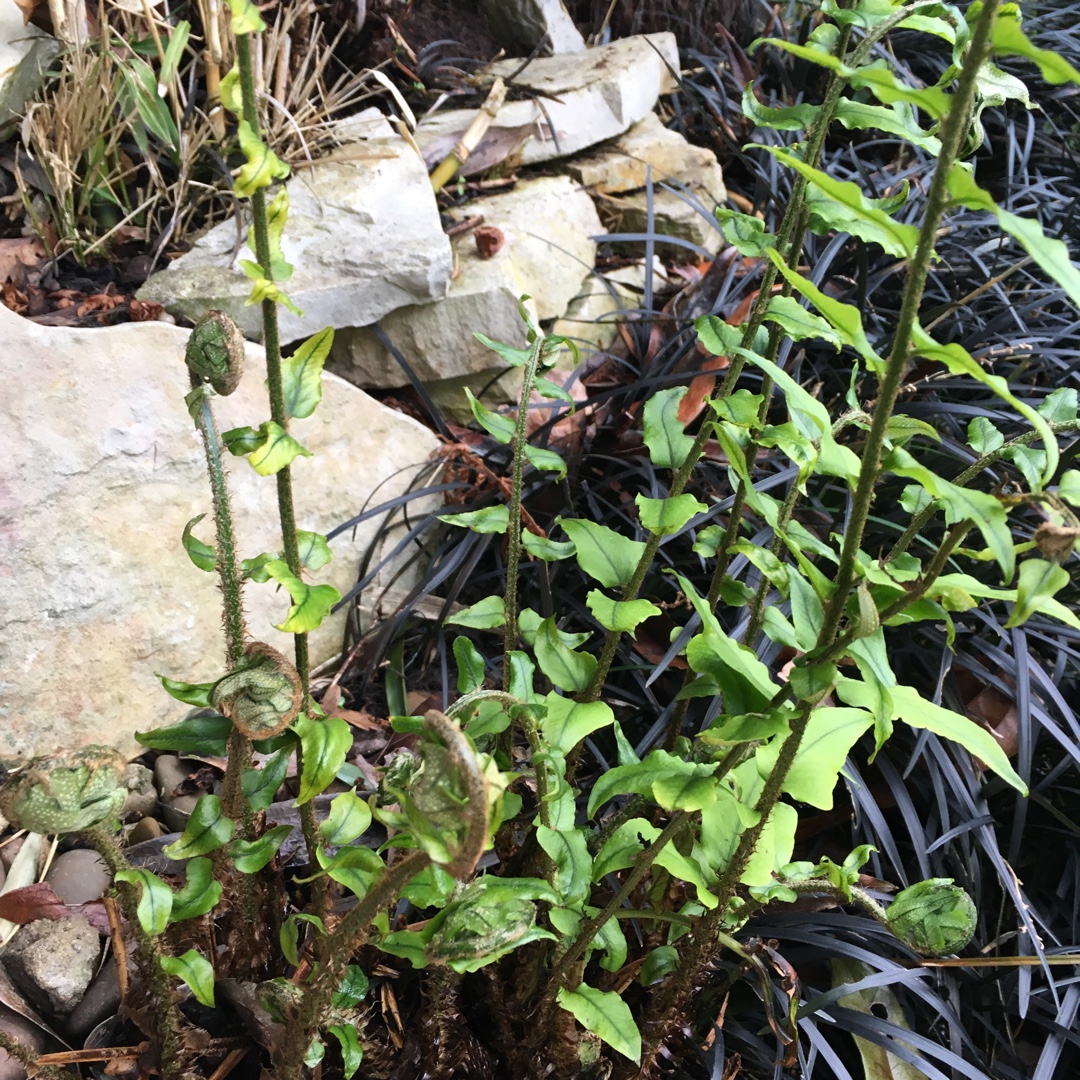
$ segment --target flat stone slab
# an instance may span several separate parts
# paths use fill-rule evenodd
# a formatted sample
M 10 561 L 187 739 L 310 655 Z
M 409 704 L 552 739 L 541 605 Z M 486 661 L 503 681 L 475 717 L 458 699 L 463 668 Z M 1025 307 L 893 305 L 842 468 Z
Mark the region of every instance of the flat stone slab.
M 616 194 L 645 188 L 651 174 L 652 183 L 690 178 L 713 189 L 712 193 L 718 202 L 725 197 L 722 175 L 716 156 L 711 150 L 691 144 L 679 133 L 665 127 L 656 113 L 650 113 L 623 135 L 591 154 L 565 163 L 564 170 L 583 186 L 600 194 Z
M 480 259 L 473 235 L 467 234 L 453 241 L 458 274 L 451 282 L 447 298 L 431 305 L 414 305 L 394 311 L 378 322 L 381 328 L 424 383 L 452 377 L 470 376 L 504 366 L 495 354 L 473 336 L 478 331 L 492 339 L 519 347 L 526 345 L 525 326 L 518 309 L 519 298 L 528 291 L 518 275 L 510 248 L 506 244 L 492 259 Z M 359 387 L 396 388 L 409 382 L 405 372 L 372 329 L 364 327 L 340 330 L 335 336 L 331 359 L 332 369 Z M 530 304 L 534 320 L 538 318 L 535 304 Z
M 582 52 L 537 59 L 516 75 L 523 61 L 509 60 L 490 65 L 482 75 L 489 83 L 496 77 L 513 78 L 513 87 L 531 94 L 531 99 L 509 101 L 499 110 L 492 129 L 516 129 L 532 127 L 534 134 L 519 151 L 522 164 L 529 165 L 569 156 L 621 134 L 654 110 L 659 95 L 675 91 L 679 62 L 675 37 L 670 31 L 620 39 L 607 45 Z M 445 110 L 419 124 L 415 135 L 422 150 L 439 139 L 465 132 L 477 110 Z
M 519 181 L 511 191 L 482 197 L 450 212 L 457 221 L 482 214 L 485 226 L 494 226 L 501 230 L 518 278 L 525 291 L 534 301 L 540 318 L 544 320 L 560 317 L 578 293 L 583 279 L 593 270 L 596 254 L 595 237 L 604 231 L 594 204 L 587 192 L 565 176 L 548 176 Z
M 281 285 L 304 316 L 279 308 L 282 341 L 294 341 L 325 328 L 367 324 L 404 305 L 428 302 L 445 296 L 452 269 L 450 242 L 444 233 L 426 167 L 412 146 L 394 132 L 383 116 L 373 108 L 336 126 L 336 134 L 343 144 L 330 159 L 294 171 L 287 185 L 291 205 L 282 245 L 285 257 L 295 268 L 291 279 Z M 252 284 L 239 267 L 238 260 L 254 258 L 246 244 L 238 247 L 237 223 L 231 219 L 212 228 L 188 252 L 149 279 L 139 291 L 139 298 L 163 304 L 168 311 L 194 320 L 212 308 L 230 313 L 249 339 L 261 340 L 260 306 L 245 304 Z
M 452 380 L 459 393 L 482 385 L 507 366 L 474 336 L 474 331 L 519 348 L 526 344 L 526 331 L 517 306 L 522 295 L 530 297 L 527 307 L 534 321 L 562 316 L 596 261 L 595 236 L 604 231 L 591 197 L 565 176 L 524 179 L 510 192 L 485 196 L 450 212 L 458 220 L 479 216 L 502 233 L 503 245 L 491 259 L 481 258 L 472 231 L 453 240 L 457 272 L 445 301 L 399 309 L 380 320 L 380 327 L 425 384 Z M 371 328 L 352 328 L 336 334 L 332 355 L 332 369 L 360 387 L 400 387 L 409 381 L 399 365 Z
M 652 194 L 653 230 L 655 234 L 688 241 L 694 248 L 662 239 L 655 244 L 655 253 L 686 262 L 695 257 L 694 247 L 709 256 L 715 255 L 725 243 L 714 217 L 715 207 L 727 199 L 721 168 L 712 153 L 706 150 L 700 160 L 688 159 L 681 172 L 664 178 L 655 178 Z M 608 241 L 616 241 L 619 254 L 645 253 L 646 243 L 642 240 L 624 242 L 616 240 L 619 233 L 641 234 L 648 231 L 648 191 L 636 191 L 617 195 L 607 194 L 597 197 L 602 216 L 612 229 Z
M 212 509 L 203 450 L 183 402 L 190 385 L 182 354 L 189 332 L 161 323 L 136 323 L 91 330 L 41 327 L 0 306 L 0 369 L 6 389 L 0 408 L 8 467 L 0 480 L 0 562 L 5 600 L 0 618 L 0 720 L 5 756 L 22 756 L 87 743 L 106 743 L 133 755 L 138 749 L 132 733 L 180 719 L 187 708 L 166 696 L 154 672 L 194 682 L 221 677 L 224 659 L 217 577 L 195 568 L 180 545 L 187 521 Z M 323 400 L 311 418 L 293 423 L 292 434 L 316 456 L 295 460 L 294 489 L 300 528 L 326 533 L 368 503 L 400 495 L 439 443 L 425 426 L 384 406 L 337 376 L 323 378 Z M 227 459 L 241 557 L 280 550 L 274 479 L 258 476 L 245 460 Z M 262 350 L 252 345 L 247 372 L 236 394 L 214 400 L 220 428 L 258 424 L 269 417 Z M 244 589 L 250 635 L 291 654 L 291 638 L 272 628 L 286 616 L 289 598 L 270 583 Z M 375 519 L 331 541 L 334 561 L 307 579 L 348 591 L 379 524 Z M 310 637 L 314 664 L 337 653 L 342 639 L 343 612 L 327 621 Z M 209 517 L 193 530 L 207 544 L 215 540 Z M 412 520 L 435 505 L 412 503 Z
M 573 300 L 564 316 L 556 320 L 551 332 L 572 341 L 578 346 L 578 363 L 587 363 L 594 353 L 603 353 L 611 346 L 618 334 L 618 323 L 628 318 L 632 320 L 643 305 L 646 275 L 644 262 L 603 273 L 598 273 L 586 279 L 581 293 Z M 576 366 L 573 350 L 563 346 L 553 367 L 556 372 L 569 374 Z M 667 287 L 665 269 L 657 257 L 654 261 L 653 282 L 654 295 Z

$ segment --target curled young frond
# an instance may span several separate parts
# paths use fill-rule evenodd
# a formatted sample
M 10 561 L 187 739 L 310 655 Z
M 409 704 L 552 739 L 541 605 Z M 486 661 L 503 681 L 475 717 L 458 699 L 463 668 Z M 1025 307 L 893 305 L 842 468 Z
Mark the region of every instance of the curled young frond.
M 294 666 L 279 652 L 262 642 L 252 642 L 246 646 L 242 663 L 217 682 L 211 694 L 211 703 L 230 718 L 237 729 L 249 739 L 267 739 L 283 731 L 299 714 L 303 691 L 301 680 Z
M 193 329 L 185 349 L 185 361 L 189 369 L 200 379 L 209 383 L 218 394 L 226 396 L 236 390 L 242 377 L 245 357 L 244 336 L 229 315 L 219 310 L 211 310 L 200 318 Z
M 118 815 L 127 797 L 127 788 L 123 781 L 124 757 L 111 748 L 93 745 L 66 754 L 32 759 L 22 770 L 13 774 L 0 792 L 0 812 L 17 827 L 43 834 L 63 834 L 82 831 Z

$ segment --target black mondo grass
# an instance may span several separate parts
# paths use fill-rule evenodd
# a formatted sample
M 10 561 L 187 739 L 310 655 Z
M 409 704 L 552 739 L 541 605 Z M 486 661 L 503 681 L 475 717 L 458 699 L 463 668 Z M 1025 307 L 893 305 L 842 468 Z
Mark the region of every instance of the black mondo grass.
M 955 616 L 953 629 L 931 623 L 887 631 L 898 675 L 933 700 L 985 723 L 1001 739 L 1031 794 L 1026 800 L 931 732 L 898 731 L 877 754 L 867 736 L 852 751 L 834 811 L 805 813 L 797 836 L 796 857 L 812 861 L 869 844 L 871 888 L 898 887 L 929 877 L 953 877 L 976 900 L 980 926 L 962 955 L 980 966 L 927 966 L 856 909 L 808 903 L 797 911 L 767 906 L 738 933 L 743 944 L 766 943 L 776 963 L 717 962 L 686 1025 L 685 1052 L 667 1066 L 678 1077 L 863 1077 L 874 1054 L 887 1051 L 898 1075 L 1051 1080 L 1080 1068 L 1076 968 L 1057 959 L 1080 953 L 1077 886 L 1080 882 L 1080 633 L 1042 615 L 1007 629 L 1003 606 L 985 603 Z M 527 473 L 522 504 L 547 533 L 561 516 L 587 518 L 642 540 L 630 492 L 663 498 L 666 484 L 641 448 L 634 413 L 655 390 L 687 382 L 701 367 L 691 320 L 699 314 L 733 315 L 757 287 L 760 270 L 718 257 L 707 274 L 676 297 L 647 289 L 638 307 L 623 312 L 626 331 L 587 381 L 591 421 L 563 449 L 570 470 L 565 481 Z M 940 340 L 961 344 L 1033 407 L 1061 388 L 1080 389 L 1080 319 L 1067 297 L 987 215 L 947 216 L 920 311 Z M 709 572 L 694 546 L 706 526 L 725 524 L 733 493 L 723 460 L 706 454 L 691 489 L 710 504 L 711 516 L 664 540 L 643 592 L 665 609 L 617 652 L 603 692 L 638 755 L 662 745 L 681 678 L 678 653 L 696 625 L 666 568 L 685 574 L 704 594 Z M 1048 236 L 1076 238 L 1080 208 L 1080 101 L 1074 88 L 1048 85 L 1017 63 L 1002 63 L 1027 81 L 1036 111 L 1015 102 L 984 110 L 980 178 L 1004 208 L 1039 220 Z M 769 155 L 740 148 L 747 142 L 789 143 L 795 135 L 755 130 L 738 109 L 743 89 L 730 49 L 692 51 L 668 122 L 719 153 L 729 186 L 775 229 L 791 191 L 791 174 Z M 810 234 L 803 270 L 826 293 L 860 308 L 871 345 L 887 352 L 904 285 L 904 263 L 855 237 Z M 1023 423 L 979 382 L 928 367 L 914 369 L 900 396 L 903 411 L 932 425 L 942 441 L 919 451 L 939 474 L 956 477 L 979 456 L 968 445 L 968 424 L 984 418 L 1011 438 Z M 505 574 L 502 544 L 428 520 L 412 522 L 412 544 L 425 544 L 432 560 L 409 600 L 429 594 L 445 611 L 499 591 Z M 933 158 L 890 137 L 836 129 L 825 146 L 822 168 L 880 198 L 910 184 L 899 220 L 918 226 Z M 460 631 L 403 611 L 378 630 L 380 657 L 395 637 L 405 640 L 408 680 L 454 699 L 455 663 L 448 641 Z M 521 569 L 521 605 L 554 617 L 566 633 L 596 629 L 583 600 L 590 581 L 573 563 L 530 560 Z M 851 358 L 813 341 L 782 344 L 777 362 L 835 412 L 851 385 Z M 775 107 L 819 98 L 824 80 L 791 56 L 763 49 L 747 57 L 761 101 Z M 1080 38 L 1066 2 L 1033 5 L 1025 25 L 1036 43 L 1080 64 Z M 821 537 L 847 512 L 843 486 L 817 477 L 794 520 Z M 868 526 L 867 551 L 888 552 L 910 519 L 898 509 L 903 485 L 892 481 Z M 579 814 L 595 779 L 614 766 L 617 750 L 609 736 L 588 738 L 578 768 Z M 756 460 L 755 487 L 781 498 L 794 479 L 786 458 L 765 452 Z M 977 482 L 984 491 L 1008 490 L 1024 481 L 1015 465 L 999 460 Z M 912 59 L 912 71 L 936 80 L 949 58 L 932 50 Z M 739 556 L 728 571 L 750 593 L 761 584 L 760 572 Z M 682 731 L 692 735 L 715 718 L 706 701 L 688 708 Z M 546 446 L 565 411 L 538 415 L 532 442 Z M 718 618 L 737 637 L 748 628 L 746 608 L 721 606 Z M 754 648 L 774 670 L 786 661 L 777 644 L 760 635 Z M 749 521 L 743 535 L 757 546 L 772 540 L 765 523 Z M 489 439 L 481 448 L 495 468 L 507 468 L 504 450 Z M 1061 470 L 1075 467 L 1080 440 L 1063 442 Z M 784 22 L 788 37 L 803 42 L 807 32 L 791 10 Z M 1034 512 L 1018 518 L 1017 531 L 1029 539 L 1041 520 Z M 1080 592 L 1075 580 L 1058 597 L 1075 611 Z M 930 552 L 941 540 L 940 528 L 913 541 Z M 501 496 L 488 488 L 468 508 L 497 503 Z M 659 233 L 622 237 L 652 248 Z M 740 385 L 756 391 L 759 379 L 748 369 Z M 618 256 L 621 237 L 612 234 L 607 253 Z
M 762 14 L 771 38 L 750 46 L 726 28 L 692 41 L 662 120 L 723 154 L 731 203 L 710 212 L 687 183 L 645 181 L 644 224 L 622 232 L 610 206 L 594 272 L 599 280 L 645 254 L 645 283 L 623 297 L 612 343 L 583 362 L 571 342 L 534 324 L 523 299 L 524 347 L 478 339 L 521 377 L 517 406 L 498 413 L 470 394 L 471 428 L 456 424 L 385 333 L 408 387 L 394 400 L 435 427 L 439 446 L 399 495 L 380 485 L 326 537 L 298 527 L 292 463 L 306 455 L 302 424 L 319 407 L 334 328 L 323 328 L 283 356 L 277 308 L 287 306 L 288 166 L 264 139 L 255 63 L 273 32 L 252 0 L 229 0 L 239 86 L 221 85 L 245 159 L 232 187 L 252 216 L 249 304 L 261 305 L 269 420 L 219 432 L 214 404 L 241 380 L 242 335 L 224 312 L 205 314 L 186 341 L 187 408 L 206 451 L 214 545 L 185 528 L 181 543 L 195 568 L 218 579 L 225 647 L 207 683 L 161 675 L 162 690 L 191 707 L 183 721 L 135 735 L 142 746 L 200 766 L 172 792 L 198 787 L 178 834 L 126 848 L 115 833 L 127 797 L 120 753 L 90 746 L 11 763 L 0 778 L 3 828 L 67 837 L 105 859 L 132 939 L 129 1021 L 142 1032 L 138 1070 L 169 1080 L 219 1080 L 236 1064 L 269 1080 L 627 1080 L 834 1077 L 1048 1078 L 1077 1072 L 1080 616 L 1075 568 L 1080 536 L 1077 314 L 1080 274 L 1061 238 L 1075 235 L 1075 34 L 1041 9 L 1030 41 L 1012 4 L 834 0 Z M 242 559 L 224 449 L 276 486 L 280 546 Z M 377 520 L 377 537 L 345 592 L 312 578 L 332 557 L 328 541 Z M 275 589 L 292 655 L 251 635 L 245 589 Z M 346 617 L 342 659 L 312 671 L 309 638 L 335 610 Z M 660 213 L 675 200 L 714 232 L 674 245 Z M 737 7 L 665 0 L 637 10 L 652 21 Z M 63 1072 L 2 1031 L 0 1046 L 49 1080 Z M 122 973 L 124 928 L 110 908 L 108 923 Z

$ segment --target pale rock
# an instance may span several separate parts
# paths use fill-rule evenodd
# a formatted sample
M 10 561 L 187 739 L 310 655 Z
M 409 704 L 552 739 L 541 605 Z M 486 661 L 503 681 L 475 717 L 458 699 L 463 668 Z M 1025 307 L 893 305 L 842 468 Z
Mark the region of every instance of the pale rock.
M 193 566 L 179 542 L 187 521 L 212 509 L 202 446 L 183 402 L 190 385 L 182 354 L 189 332 L 160 323 L 136 323 L 91 330 L 41 327 L 0 306 L 0 368 L 5 388 L 0 415 L 9 467 L 0 478 L 0 564 L 5 600 L 0 621 L 0 719 L 5 755 L 23 756 L 86 743 L 108 743 L 132 757 L 140 751 L 133 733 L 176 720 L 179 706 L 165 695 L 154 672 L 199 683 L 221 677 L 225 658 L 217 578 Z M 326 374 L 321 405 L 309 419 L 295 422 L 291 431 L 315 456 L 297 459 L 292 469 L 299 527 L 325 533 L 369 502 L 401 495 L 439 443 L 424 426 L 380 404 L 336 376 Z M 275 481 L 258 476 L 245 460 L 227 460 L 241 556 L 280 550 Z M 221 428 L 261 424 L 269 415 L 262 350 L 251 346 L 246 376 L 236 394 L 213 402 Z M 374 518 L 332 540 L 333 562 L 308 578 L 345 592 L 356 579 L 357 566 L 383 523 Z M 286 616 L 289 598 L 270 583 L 244 589 L 250 635 L 291 654 L 292 638 L 272 628 Z M 310 636 L 313 664 L 328 659 L 341 647 L 344 610 Z M 209 517 L 194 529 L 200 540 L 215 541 Z M 387 550 L 401 535 L 394 527 L 380 549 Z M 416 502 L 414 514 L 434 509 L 434 502 Z
M 444 233 L 426 167 L 416 152 L 374 108 L 335 127 L 343 146 L 315 166 L 296 169 L 287 184 L 290 206 L 281 249 L 294 270 L 292 278 L 281 286 L 304 316 L 279 308 L 282 341 L 298 340 L 327 327 L 365 325 L 404 305 L 429 302 L 445 296 L 452 268 L 450 242 Z M 193 320 L 212 308 L 227 311 L 250 339 L 259 340 L 262 333 L 260 305 L 245 305 L 252 283 L 240 269 L 238 260 L 254 258 L 246 244 L 239 247 L 236 223 L 232 218 L 216 226 L 196 241 L 194 247 L 147 281 L 137 295 Z
M 58 921 L 43 919 L 25 924 L 8 944 L 3 953 L 4 966 L 12 980 L 33 1004 L 44 1010 L 61 1014 L 69 1012 L 79 1003 L 91 981 L 100 952 L 99 933 L 82 916 L 72 916 Z
M 436 380 L 485 374 L 503 363 L 473 335 L 476 330 L 492 339 L 516 346 L 525 346 L 525 326 L 519 311 L 519 298 L 528 291 L 518 275 L 510 245 L 505 245 L 491 260 L 479 258 L 472 233 L 456 238 L 454 244 L 458 275 L 452 280 L 447 298 L 436 304 L 411 306 L 397 310 L 379 321 L 379 326 L 425 385 Z M 331 369 L 360 387 L 399 387 L 409 380 L 398 363 L 371 328 L 358 327 L 337 332 L 331 354 Z M 538 319 L 535 303 L 530 301 L 531 318 Z
M 565 176 L 545 176 L 520 181 L 511 191 L 478 198 L 450 212 L 457 221 L 482 214 L 485 224 L 502 230 L 517 279 L 527 294 L 534 300 L 540 320 L 559 318 L 579 291 L 582 281 L 593 269 L 596 253 L 595 238 L 603 229 L 592 200 L 582 188 Z
M 480 259 L 471 231 L 454 239 L 457 272 L 445 301 L 400 309 L 380 321 L 379 325 L 431 394 L 432 383 L 441 402 L 452 401 L 450 415 L 460 415 L 459 406 L 468 411 L 462 388 L 478 391 L 507 367 L 505 363 L 473 336 L 477 330 L 493 340 L 523 348 L 527 332 L 518 307 L 521 296 L 530 296 L 525 308 L 533 322 L 561 316 L 593 267 L 597 249 L 593 237 L 603 229 L 591 197 L 566 177 L 540 177 L 519 182 L 512 191 L 476 199 L 451 213 L 459 220 L 479 215 L 503 232 L 506 241 L 493 259 Z M 400 366 L 370 328 L 354 328 L 337 334 L 332 353 L 332 369 L 360 387 L 399 387 L 408 381 Z M 516 394 L 515 382 L 507 377 L 494 394 L 498 404 Z
M 548 54 L 577 53 L 585 49 L 585 42 L 561 0 L 480 0 L 480 7 L 497 38 L 509 47 L 520 47 L 530 53 L 543 42 L 543 51 Z
M 710 256 L 718 252 L 724 241 L 713 212 L 727 198 L 720 166 L 714 160 L 688 169 L 676 179 L 654 185 L 652 193 L 653 233 L 689 242 Z M 631 194 L 600 196 L 599 203 L 602 216 L 612 229 L 606 240 L 616 243 L 619 253 L 645 252 L 645 241 L 618 241 L 618 233 L 646 233 L 648 223 L 648 192 L 640 191 Z M 694 259 L 694 250 L 681 243 L 658 241 L 655 245 L 655 253 L 683 261 Z
M 653 111 L 660 94 L 674 92 L 679 66 L 677 44 L 672 32 L 627 37 L 583 52 L 534 60 L 520 73 L 521 60 L 500 61 L 484 70 L 486 80 L 514 75 L 514 86 L 530 95 L 528 99 L 509 101 L 496 114 L 493 129 L 534 129 L 534 136 L 523 145 L 519 156 L 525 166 L 566 157 L 621 134 Z M 463 109 L 442 111 L 420 123 L 415 134 L 421 150 L 447 135 L 464 133 L 478 110 Z
M 471 335 L 477 328 L 489 337 L 517 347 L 526 345 L 525 328 L 517 309 L 517 296 L 530 295 L 529 317 L 547 320 L 560 318 L 591 273 L 596 253 L 594 237 L 601 226 L 594 204 L 584 190 L 563 175 L 522 180 L 512 191 L 476 199 L 451 213 L 461 220 L 482 214 L 485 224 L 501 228 L 507 242 L 491 262 L 509 266 L 508 282 L 498 293 L 470 294 L 466 281 L 485 279 L 484 261 L 478 258 L 469 236 L 456 241 L 461 273 L 447 301 L 424 308 L 414 308 L 381 323 L 418 373 L 431 372 L 424 389 L 442 416 L 462 425 L 473 421 L 465 390 L 470 389 L 487 407 L 495 409 L 519 398 L 522 369 L 510 368 Z M 397 385 L 403 382 L 397 367 L 369 330 L 343 336 L 351 351 L 335 369 L 353 379 L 357 370 L 384 371 L 392 364 Z M 469 304 L 453 305 L 455 297 L 469 297 Z M 390 332 L 391 319 L 398 336 Z
M 474 375 L 433 381 L 425 387 L 426 393 L 442 417 L 458 425 L 467 426 L 474 423 L 474 418 L 465 390 L 470 390 L 484 406 L 494 410 L 518 400 L 522 384 L 522 369 L 504 367 Z
M 605 147 L 588 156 L 575 159 L 564 164 L 565 171 L 583 186 L 600 194 L 616 194 L 640 189 L 646 186 L 650 176 L 654 186 L 666 181 L 690 179 L 709 188 L 720 202 L 725 196 L 722 178 L 716 156 L 711 150 L 691 144 L 681 134 L 665 127 L 656 113 L 650 113 L 624 134 Z
M 22 9 L 13 2 L 0 3 L 0 126 L 21 115 L 27 103 L 44 81 L 49 66 L 60 52 L 60 42 L 34 25 L 24 24 Z

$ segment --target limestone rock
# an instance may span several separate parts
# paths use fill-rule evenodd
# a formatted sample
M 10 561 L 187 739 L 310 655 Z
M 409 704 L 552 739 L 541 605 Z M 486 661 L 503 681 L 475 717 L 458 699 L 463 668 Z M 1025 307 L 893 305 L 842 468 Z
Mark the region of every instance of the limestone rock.
M 550 54 L 575 53 L 585 50 L 585 43 L 561 0 L 480 0 L 480 8 L 500 41 L 510 47 L 519 47 L 529 53 L 544 41 L 543 51 Z
M 480 259 L 471 235 L 466 234 L 454 241 L 458 270 L 446 299 L 436 304 L 411 306 L 397 310 L 379 321 L 380 327 L 425 384 L 442 378 L 477 375 L 502 365 L 496 356 L 473 336 L 474 330 L 517 347 L 525 345 L 525 327 L 518 309 L 519 298 L 528 291 L 517 274 L 511 250 L 506 246 L 491 259 Z M 331 362 L 334 371 L 361 387 L 397 387 L 409 381 L 398 363 L 370 328 L 351 328 L 336 333 Z M 538 318 L 534 304 L 531 316 Z
M 79 1003 L 91 981 L 100 951 L 100 939 L 98 933 L 85 918 L 75 916 L 61 920 L 38 920 L 24 925 L 5 948 L 3 956 L 5 969 L 29 1000 L 40 1008 L 57 1013 L 67 1013 Z
M 533 298 L 540 318 L 545 320 L 561 316 L 594 266 L 596 251 L 595 239 L 602 227 L 593 202 L 585 191 L 566 177 L 552 176 L 522 180 L 509 192 L 481 197 L 450 213 L 458 220 L 483 214 L 485 225 L 498 227 L 506 237 L 505 251 L 509 253 L 517 278 L 527 294 Z
M 526 343 L 525 328 L 517 306 L 522 294 L 532 298 L 527 307 L 533 320 L 555 318 L 563 313 L 595 261 L 596 245 L 592 238 L 603 230 L 591 198 L 567 177 L 541 177 L 520 182 L 511 192 L 482 197 L 451 213 L 460 219 L 482 215 L 486 226 L 496 226 L 506 237 L 503 246 L 491 259 L 480 258 L 471 233 L 453 241 L 458 271 L 445 301 L 400 309 L 380 321 L 380 326 L 429 390 L 438 382 L 437 395 L 457 415 L 458 404 L 469 414 L 462 387 L 478 390 L 507 366 L 473 336 L 476 330 L 494 340 L 521 347 Z M 336 334 L 332 357 L 333 369 L 359 386 L 394 387 L 407 383 L 407 376 L 371 329 L 356 328 Z M 506 381 L 496 400 L 507 401 L 515 394 L 512 381 Z
M 457 425 L 468 426 L 475 422 L 465 391 L 466 387 L 487 407 L 494 410 L 518 400 L 522 384 L 522 370 L 504 367 L 477 374 L 433 381 L 424 388 L 441 416 Z
M 6 579 L 0 638 L 0 719 L 5 755 L 20 756 L 86 743 L 107 743 L 132 756 L 139 751 L 132 733 L 179 719 L 184 709 L 164 694 L 154 672 L 191 681 L 209 681 L 224 673 L 220 597 L 215 576 L 193 567 L 179 541 L 185 522 L 211 509 L 203 451 L 183 401 L 190 384 L 182 358 L 187 332 L 162 323 L 137 323 L 96 330 L 48 328 L 26 321 L 0 305 L 0 369 L 6 389 L 0 409 L 8 466 L 0 482 L 0 562 Z M 330 374 L 323 378 L 323 401 L 311 418 L 293 424 L 293 433 L 315 456 L 297 459 L 293 471 L 299 527 L 326 533 L 370 499 L 387 500 L 404 491 L 438 443 L 427 429 Z M 279 550 L 275 482 L 258 476 L 245 460 L 229 459 L 232 499 L 242 557 Z M 250 346 L 247 373 L 237 393 L 214 402 L 220 427 L 258 425 L 268 417 L 262 350 Z M 291 653 L 292 640 L 271 627 L 285 617 L 289 600 L 271 584 L 246 586 L 245 603 L 251 636 Z M 330 542 L 335 559 L 309 579 L 347 590 L 380 522 L 372 520 Z M 310 637 L 314 664 L 337 653 L 343 627 L 343 611 Z M 209 518 L 194 530 L 208 544 L 215 539 Z M 411 504 L 421 514 L 432 504 Z
M 304 316 L 278 308 L 283 342 L 307 337 L 323 328 L 368 324 L 404 305 L 428 302 L 445 296 L 451 273 L 451 249 L 441 226 L 437 207 L 424 162 L 374 108 L 337 126 L 336 136 L 346 143 L 333 156 L 310 167 L 297 169 L 287 184 L 291 206 L 282 244 L 285 257 L 294 267 L 293 277 L 282 286 Z M 236 260 L 253 257 L 246 245 L 237 250 L 237 224 L 231 219 L 216 226 L 198 240 L 192 250 L 149 279 L 137 296 L 163 304 L 168 311 L 194 319 L 214 307 L 228 312 L 251 340 L 262 337 L 259 305 L 244 305 L 252 286 Z
M 607 350 L 616 339 L 618 323 L 642 308 L 646 275 L 644 262 L 603 273 L 598 272 L 586 280 L 581 293 L 573 300 L 564 316 L 554 322 L 552 333 L 572 341 L 579 347 L 579 362 L 588 362 L 593 354 Z M 554 366 L 554 371 L 568 373 L 576 367 L 572 349 L 563 348 Z M 652 286 L 655 295 L 667 286 L 665 269 L 657 257 L 654 262 Z
M 690 180 L 710 189 L 718 202 L 726 196 L 716 156 L 711 150 L 691 144 L 679 133 L 666 128 L 655 113 L 650 113 L 624 134 L 592 154 L 567 162 L 564 167 L 566 172 L 582 185 L 601 194 L 616 194 L 645 188 L 650 171 L 652 182 L 657 185 L 664 181 Z
M 713 213 L 715 207 L 727 198 L 720 166 L 709 153 L 711 160 L 689 168 L 676 178 L 655 185 L 652 192 L 653 232 L 687 241 L 712 256 L 725 244 Z M 648 192 L 641 191 L 630 194 L 601 196 L 600 201 L 601 214 L 612 229 L 608 240 L 615 240 L 619 233 L 643 233 L 647 231 L 648 215 Z M 655 246 L 655 253 L 685 261 L 694 258 L 693 249 L 679 243 L 659 241 Z M 645 241 L 618 242 L 619 253 L 645 252 Z
M 534 60 L 514 78 L 514 85 L 530 93 L 530 99 L 507 102 L 495 117 L 491 138 L 499 138 L 498 129 L 534 128 L 535 134 L 521 149 L 521 162 L 527 165 L 567 157 L 620 134 L 652 112 L 660 94 L 674 92 L 679 65 L 675 35 L 665 32 L 619 39 L 610 44 L 578 53 Z M 419 125 L 415 135 L 421 150 L 447 135 L 464 133 L 477 111 L 465 109 L 441 111 Z M 483 74 L 490 79 L 512 76 L 520 68 L 521 60 L 507 60 L 489 66 Z

